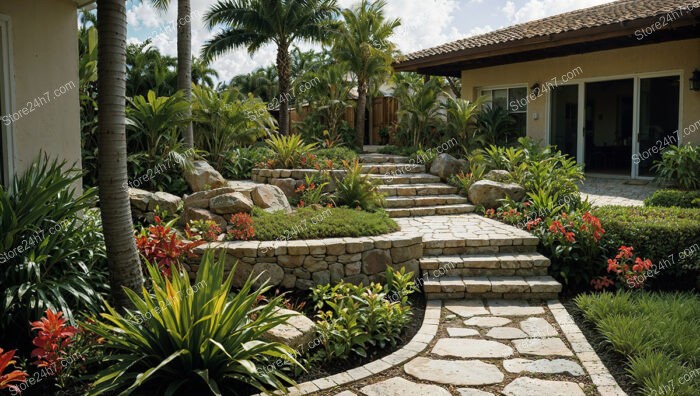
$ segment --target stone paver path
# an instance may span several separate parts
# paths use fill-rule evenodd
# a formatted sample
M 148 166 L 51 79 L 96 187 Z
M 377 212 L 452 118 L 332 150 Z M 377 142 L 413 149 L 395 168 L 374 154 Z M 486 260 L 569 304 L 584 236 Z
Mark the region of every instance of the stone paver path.
M 447 395 L 470 396 L 497 395 L 530 396 L 586 396 L 612 393 L 600 393 L 577 357 L 547 303 L 484 299 L 486 300 L 444 301 L 437 335 L 423 352 L 399 366 L 356 382 L 316 394 L 345 396 L 358 395 L 371 396 L 402 395 Z
M 586 198 L 595 206 L 613 205 L 628 206 L 642 206 L 645 198 L 661 187 L 652 182 L 637 180 L 606 178 L 587 176 L 582 187 L 580 187 L 581 197 Z

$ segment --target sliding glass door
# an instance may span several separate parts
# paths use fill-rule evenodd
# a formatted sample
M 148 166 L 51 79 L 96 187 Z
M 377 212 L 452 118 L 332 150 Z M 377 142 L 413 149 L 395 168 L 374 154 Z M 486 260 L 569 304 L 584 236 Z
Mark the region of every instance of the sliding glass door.
M 567 85 L 554 88 L 551 92 L 550 123 L 550 144 L 555 145 L 561 151 L 577 159 L 578 126 L 579 120 L 579 85 Z
M 660 158 L 662 150 L 671 144 L 678 145 L 679 116 L 680 106 L 680 79 L 678 75 L 669 77 L 641 78 L 639 92 L 639 118 L 638 151 L 633 158 L 635 164 L 638 168 L 637 176 L 653 176 L 651 169 L 654 162 Z

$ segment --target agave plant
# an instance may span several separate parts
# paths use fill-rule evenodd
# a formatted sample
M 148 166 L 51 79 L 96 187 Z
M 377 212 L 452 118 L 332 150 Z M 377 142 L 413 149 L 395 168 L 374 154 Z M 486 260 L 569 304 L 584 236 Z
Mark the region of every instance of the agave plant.
M 285 168 L 294 168 L 306 154 L 311 152 L 318 145 L 315 143 L 305 144 L 301 136 L 297 134 L 291 135 L 272 135 L 268 140 L 267 138 L 266 143 L 273 152 L 274 159 Z
M 98 374 L 89 395 L 99 395 L 109 393 L 130 394 L 136 391 L 167 395 L 178 394 L 248 394 L 254 388 L 261 391 L 271 388 L 284 390 L 293 381 L 276 369 L 273 360 L 300 367 L 294 356 L 295 350 L 281 343 L 264 341 L 263 336 L 266 331 L 286 321 L 287 317 L 275 314 L 283 296 L 271 299 L 266 305 L 257 305 L 261 298 L 271 287 L 265 284 L 257 290 L 252 290 L 259 277 L 249 278 L 237 293 L 230 294 L 235 268 L 224 278 L 225 259 L 214 260 L 212 252 L 206 252 L 203 258 L 193 287 L 185 270 L 173 271 L 172 279 L 163 276 L 155 265 L 147 263 L 152 292 L 143 287 L 140 295 L 130 289 L 126 292 L 135 309 L 121 313 L 108 305 L 100 320 L 83 325 L 104 339 L 102 347 L 114 352 L 103 359 L 109 366 Z

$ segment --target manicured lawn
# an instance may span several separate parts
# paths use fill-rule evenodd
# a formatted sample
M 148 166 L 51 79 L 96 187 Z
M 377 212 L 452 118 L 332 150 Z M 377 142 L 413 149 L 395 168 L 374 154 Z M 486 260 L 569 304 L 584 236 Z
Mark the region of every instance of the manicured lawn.
M 284 212 L 268 213 L 261 210 L 255 210 L 253 216 L 256 240 L 288 240 L 344 237 L 375 236 L 399 230 L 397 225 L 384 211 L 368 212 L 344 208 L 308 207 L 301 208 L 290 214 L 285 214 Z
M 618 292 L 617 294 L 605 293 L 579 296 L 574 300 L 588 322 L 593 325 L 605 341 L 601 348 L 611 348 L 626 359 L 618 363 L 624 366 L 639 394 L 650 395 L 671 395 L 688 396 L 700 394 L 700 338 L 698 334 L 700 327 L 700 298 L 697 294 L 679 293 L 662 293 Z

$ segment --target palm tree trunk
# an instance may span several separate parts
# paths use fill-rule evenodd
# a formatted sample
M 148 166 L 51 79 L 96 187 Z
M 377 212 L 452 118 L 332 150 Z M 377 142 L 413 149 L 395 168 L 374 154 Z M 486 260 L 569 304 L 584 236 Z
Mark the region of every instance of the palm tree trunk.
M 279 132 L 286 136 L 289 132 L 289 103 L 290 97 L 289 93 L 290 79 L 290 58 L 288 45 L 283 44 L 279 44 L 278 48 L 277 57 L 278 85 L 279 83 Z
M 355 145 L 360 149 L 362 149 L 364 145 L 365 123 L 365 112 L 367 101 L 368 83 L 363 79 L 358 79 L 358 95 L 355 119 Z
M 190 0 L 178 0 L 177 48 L 178 56 L 178 69 L 177 86 L 178 90 L 182 91 L 187 102 L 191 102 L 192 66 L 191 41 L 191 9 Z M 193 126 L 191 121 L 183 127 L 183 138 L 186 149 L 194 147 Z M 191 105 L 186 112 L 186 116 L 191 118 Z
M 99 35 L 98 48 L 98 173 L 99 195 L 101 212 L 113 298 L 116 307 L 128 307 L 130 303 L 122 287 L 138 290 L 142 287 L 143 279 L 140 260 L 133 235 L 133 225 L 127 185 L 127 168 L 126 161 L 127 153 L 125 123 L 125 104 L 126 40 L 127 26 L 125 0 L 98 0 L 97 26 Z

